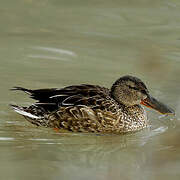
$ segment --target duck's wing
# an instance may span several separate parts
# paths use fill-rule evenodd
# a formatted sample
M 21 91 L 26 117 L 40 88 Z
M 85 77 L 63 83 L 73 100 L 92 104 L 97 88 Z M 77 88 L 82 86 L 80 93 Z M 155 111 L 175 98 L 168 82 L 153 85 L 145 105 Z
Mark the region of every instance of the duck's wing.
M 61 106 L 88 106 L 93 108 L 98 107 L 102 107 L 105 102 L 110 99 L 110 94 L 109 89 L 95 85 L 81 84 L 83 85 L 78 85 L 70 86 L 60 89 L 55 88 L 47 89 L 41 89 L 33 90 L 20 87 L 15 87 L 11 90 L 20 90 L 25 92 L 30 95 L 30 97 L 36 100 L 38 101 L 34 104 L 36 105 L 43 108 L 48 111 L 53 111 L 60 107 Z

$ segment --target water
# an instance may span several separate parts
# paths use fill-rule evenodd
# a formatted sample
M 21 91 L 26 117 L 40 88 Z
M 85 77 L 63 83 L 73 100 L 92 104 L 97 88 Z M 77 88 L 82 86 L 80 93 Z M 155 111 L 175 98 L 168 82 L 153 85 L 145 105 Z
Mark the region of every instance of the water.
M 180 179 L 180 95 L 180 39 L 179 32 L 180 4 L 178 0 L 170 1 L 151 0 L 123 1 L 86 1 L 80 0 L 76 1 L 40 0 L 18 0 L 14 1 L 1 1 L 1 13 L 0 20 L 1 24 L 0 35 L 0 75 L 1 79 L 0 96 L 1 101 L 0 116 L 0 176 L 2 180 L 59 179 L 63 180 L 78 179 L 96 179 L 100 180 L 119 179 L 127 180 L 132 179 L 139 180 L 164 179 Z M 163 117 L 153 111 L 148 110 L 151 127 L 137 133 L 122 135 L 105 135 L 66 133 L 58 133 L 51 129 L 34 127 L 23 118 L 13 112 L 7 104 L 12 103 L 26 105 L 33 101 L 21 93 L 10 92 L 9 89 L 14 86 L 21 86 L 32 88 L 62 87 L 67 85 L 83 83 L 99 84 L 108 87 L 118 78 L 126 73 L 137 76 L 145 82 L 150 90 L 151 94 L 175 109 L 177 117 Z

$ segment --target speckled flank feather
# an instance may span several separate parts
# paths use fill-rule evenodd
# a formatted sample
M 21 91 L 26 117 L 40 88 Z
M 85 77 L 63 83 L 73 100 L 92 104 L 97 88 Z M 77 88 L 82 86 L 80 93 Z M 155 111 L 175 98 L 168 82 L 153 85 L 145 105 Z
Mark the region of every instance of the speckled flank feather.
M 80 107 L 63 107 L 61 108 L 56 112 L 46 116 L 46 117 L 48 121 L 48 125 L 49 127 L 53 127 L 61 129 L 64 129 L 75 132 L 88 132 L 117 133 L 121 133 L 126 132 L 137 131 L 147 126 L 146 116 L 144 110 L 139 111 L 139 107 L 136 107 L 136 112 L 135 109 L 121 110 L 120 108 L 118 112 L 112 113 L 111 111 L 98 109 L 94 110 L 91 108 L 85 106 L 83 107 L 78 106 Z M 127 114 L 131 112 L 131 116 Z
M 26 117 L 30 122 L 38 126 L 43 126 L 47 127 L 63 129 L 75 132 L 91 132 L 114 133 L 121 133 L 139 130 L 147 126 L 147 119 L 146 114 L 143 108 L 139 105 L 135 105 L 131 107 L 127 107 L 122 104 L 120 104 L 113 98 L 109 89 L 102 87 L 93 85 L 89 85 L 83 84 L 84 85 L 72 86 L 67 87 L 60 89 L 48 89 L 30 90 L 23 88 L 17 87 L 12 90 L 20 90 L 24 91 L 29 94 L 31 98 L 39 101 L 29 107 L 25 107 L 13 106 L 15 111 Z

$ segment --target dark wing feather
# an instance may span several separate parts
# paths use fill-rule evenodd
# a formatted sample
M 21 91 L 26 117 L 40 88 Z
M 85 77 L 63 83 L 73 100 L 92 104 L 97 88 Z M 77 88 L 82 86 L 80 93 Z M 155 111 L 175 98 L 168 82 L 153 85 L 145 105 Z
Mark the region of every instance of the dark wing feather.
M 40 102 L 47 102 L 47 99 L 49 99 L 49 97 L 57 94 L 58 93 L 56 88 L 46 89 L 41 89 L 33 90 L 20 87 L 15 87 L 10 90 L 18 90 L 23 91 L 28 94 L 29 94 L 31 98 L 39 101 Z
M 83 84 L 81 85 L 70 86 L 60 89 L 55 88 L 49 89 L 43 89 L 31 90 L 19 87 L 16 87 L 11 90 L 20 90 L 30 94 L 30 97 L 38 101 L 35 105 L 42 107 L 46 110 L 49 111 L 53 111 L 58 109 L 58 107 L 63 106 L 77 106 L 82 105 L 89 106 L 94 108 L 95 107 L 102 106 L 102 102 L 106 99 L 110 99 L 109 90 L 109 89 L 102 87 L 94 85 Z

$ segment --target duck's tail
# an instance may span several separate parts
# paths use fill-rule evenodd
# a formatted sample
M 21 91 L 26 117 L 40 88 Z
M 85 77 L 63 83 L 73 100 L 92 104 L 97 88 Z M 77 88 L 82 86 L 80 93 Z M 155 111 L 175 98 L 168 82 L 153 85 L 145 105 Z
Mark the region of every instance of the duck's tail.
M 44 113 L 42 109 L 35 107 L 33 107 L 33 105 L 29 107 L 24 107 L 11 104 L 10 105 L 10 106 L 14 111 L 23 116 L 30 122 L 33 124 L 37 125 L 38 126 L 47 126 L 45 119 Z
M 31 95 L 32 95 L 33 90 L 28 89 L 21 87 L 14 87 L 10 89 L 10 90 L 14 91 L 18 90 L 19 91 L 23 91 L 28 94 Z
M 10 105 L 14 111 L 26 117 L 33 119 L 42 119 L 42 117 L 40 116 L 35 115 L 28 111 L 27 108 L 28 107 L 23 107 L 11 104 Z

